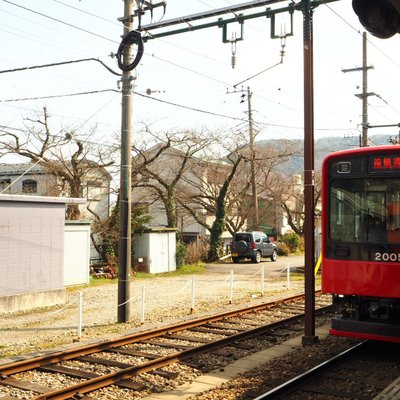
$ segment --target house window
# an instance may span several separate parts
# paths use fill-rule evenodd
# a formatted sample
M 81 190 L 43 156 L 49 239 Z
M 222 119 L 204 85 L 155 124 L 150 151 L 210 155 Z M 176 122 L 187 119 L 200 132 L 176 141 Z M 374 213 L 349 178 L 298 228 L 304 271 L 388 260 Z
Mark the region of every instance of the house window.
M 92 181 L 87 183 L 87 200 L 92 201 L 99 201 L 101 200 L 101 196 L 104 195 L 104 190 L 102 186 L 100 181 Z
M 11 179 L 0 179 L 0 192 L 1 194 L 4 190 L 4 193 L 8 193 L 10 192 L 10 188 L 8 188 L 11 183 Z M 5 190 L 6 189 L 8 190 Z
M 36 193 L 37 191 L 37 181 L 31 179 L 27 179 L 22 182 L 22 189 L 23 193 Z

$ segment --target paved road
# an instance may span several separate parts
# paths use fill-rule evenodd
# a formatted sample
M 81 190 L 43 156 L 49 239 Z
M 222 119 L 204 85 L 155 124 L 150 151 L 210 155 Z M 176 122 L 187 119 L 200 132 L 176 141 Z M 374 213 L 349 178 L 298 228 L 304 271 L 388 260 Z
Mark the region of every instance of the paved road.
M 230 273 L 231 270 L 233 270 L 235 274 L 251 275 L 259 271 L 263 265 L 267 271 L 277 272 L 285 269 L 289 265 L 294 268 L 300 268 L 300 271 L 304 266 L 304 255 L 299 256 L 278 257 L 278 259 L 276 262 L 271 262 L 269 258 L 263 258 L 261 263 L 257 264 L 247 260 L 240 261 L 240 263 L 235 263 L 228 261 L 224 263 L 216 264 L 207 264 L 206 267 L 207 272 L 212 273 Z

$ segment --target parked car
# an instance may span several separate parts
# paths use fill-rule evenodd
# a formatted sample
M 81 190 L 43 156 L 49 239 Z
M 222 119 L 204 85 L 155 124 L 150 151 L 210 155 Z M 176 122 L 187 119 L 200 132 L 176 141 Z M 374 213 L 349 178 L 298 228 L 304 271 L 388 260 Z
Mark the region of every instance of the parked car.
M 262 232 L 258 231 L 253 231 L 251 232 L 238 232 L 234 234 L 233 239 L 230 245 L 231 249 L 231 255 L 233 263 L 238 263 L 242 259 L 251 259 L 254 263 L 259 263 L 262 257 L 269 257 L 273 262 L 277 260 L 277 247 L 275 243 L 271 242 L 268 236 Z

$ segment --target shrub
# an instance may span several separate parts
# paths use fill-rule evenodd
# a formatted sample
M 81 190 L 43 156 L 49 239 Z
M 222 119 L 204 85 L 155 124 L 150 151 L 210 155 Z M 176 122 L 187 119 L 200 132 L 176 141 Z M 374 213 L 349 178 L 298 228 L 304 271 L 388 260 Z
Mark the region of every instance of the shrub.
M 290 252 L 290 248 L 289 247 L 286 243 L 282 242 L 278 242 L 277 244 L 278 248 L 278 255 L 281 256 L 288 256 Z
M 206 260 L 209 248 L 209 244 L 207 242 L 203 241 L 198 241 L 200 242 L 193 242 L 187 245 L 187 249 L 185 258 L 185 262 L 190 265 L 200 263 L 198 262 L 204 261 Z
M 280 241 L 288 246 L 290 252 L 295 252 L 299 249 L 300 241 L 300 236 L 295 233 L 287 233 L 281 237 Z
M 187 250 L 187 246 L 181 241 L 177 241 L 176 246 L 176 266 L 179 267 L 185 264 L 185 258 Z

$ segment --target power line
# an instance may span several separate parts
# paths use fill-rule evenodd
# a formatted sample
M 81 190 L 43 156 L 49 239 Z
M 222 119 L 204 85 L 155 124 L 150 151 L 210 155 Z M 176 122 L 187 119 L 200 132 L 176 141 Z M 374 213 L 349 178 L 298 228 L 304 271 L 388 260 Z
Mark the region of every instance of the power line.
M 110 72 L 114 74 L 114 75 L 121 76 L 121 74 L 114 71 L 103 62 L 101 60 L 94 58 L 88 58 L 84 59 L 72 60 L 66 61 L 53 63 L 31 66 L 27 67 L 23 67 L 6 70 L 0 70 L 0 74 L 7 73 L 17 72 L 30 70 L 44 68 L 57 66 L 77 63 L 82 62 L 90 61 L 94 61 L 98 62 L 102 65 Z
M 143 94 L 138 92 L 134 92 L 135 94 L 148 99 L 162 103 L 185 109 L 186 109 L 197 112 L 206 114 L 225 118 L 240 121 L 247 122 L 247 119 L 240 118 L 226 115 L 213 112 L 183 105 L 165 100 L 160 99 L 149 96 Z
M 225 86 L 231 86 L 228 83 L 212 77 L 201 72 L 198 72 L 189 68 L 178 64 L 171 61 L 166 60 L 160 57 L 156 56 L 152 54 L 151 56 L 156 59 L 179 68 L 195 74 L 206 78 L 212 80 Z M 143 53 L 146 54 L 146 53 L 147 52 Z
M 25 10 L 43 17 L 54 21 L 70 27 L 86 33 L 113 43 L 119 43 L 113 40 L 106 37 L 90 31 L 86 29 L 77 26 L 61 20 L 46 14 L 37 11 L 32 9 L 13 2 L 9 0 L 1 0 L 4 2 Z
M 329 5 L 324 2 L 324 0 L 321 0 L 326 7 L 339 18 L 352 29 L 359 35 L 362 36 L 362 33 L 356 28 L 352 25 L 344 18 L 330 7 Z M 400 68 L 400 65 L 388 55 L 384 52 L 381 49 L 368 39 L 367 38 L 367 42 L 380 52 L 380 53 L 393 63 L 396 67 Z
M 107 92 L 115 92 L 119 93 L 119 91 L 115 89 L 102 89 L 104 90 L 100 90 L 81 92 L 71 93 L 67 94 L 57 95 L 42 96 L 34 97 L 23 98 L 11 99 L 5 99 L 1 100 L 0 98 L 0 103 L 16 102 L 21 101 L 43 100 L 44 99 L 59 98 L 76 96 L 92 94 L 95 94 Z
M 165 100 L 160 99 L 137 92 L 133 92 L 138 96 L 146 98 L 150 100 L 180 108 L 185 109 L 192 111 L 210 115 L 242 122 L 247 124 L 248 120 L 247 119 L 231 116 L 197 108 L 188 106 Z M 101 93 L 110 92 L 120 93 L 120 91 L 113 89 L 102 89 L 104 90 L 99 90 L 83 92 L 45 96 L 40 96 L 27 98 L 7 99 L 0 100 L 0 103 L 4 103 L 35 100 L 40 100 L 54 98 L 59 98 L 93 94 L 97 94 Z M 255 121 L 257 124 L 267 126 L 289 129 L 303 130 L 305 127 L 275 124 L 261 121 Z M 347 131 L 352 128 L 315 128 L 315 130 L 320 131 Z
M 51 0 L 64 6 L 75 10 L 85 14 L 96 18 L 109 23 L 117 26 L 120 27 L 120 24 L 116 22 L 105 18 L 98 15 L 94 14 L 73 6 L 65 3 L 59 0 Z

